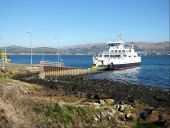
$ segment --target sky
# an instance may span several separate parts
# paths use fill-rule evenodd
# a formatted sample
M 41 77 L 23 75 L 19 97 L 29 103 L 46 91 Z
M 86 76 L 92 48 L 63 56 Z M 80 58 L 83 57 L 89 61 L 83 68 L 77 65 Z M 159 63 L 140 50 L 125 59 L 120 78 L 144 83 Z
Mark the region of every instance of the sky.
M 46 47 L 61 47 L 75 45 L 80 44 L 97 43 L 106 42 L 114 39 L 120 32 L 123 36 L 123 40 L 127 42 L 132 41 L 139 41 L 152 42 L 169 41 L 169 0 L 0 0 L 0 47 L 3 46 L 16 45 L 29 47 L 30 36 L 27 32 L 31 32 L 32 44 L 33 47 L 37 47 L 41 46 Z

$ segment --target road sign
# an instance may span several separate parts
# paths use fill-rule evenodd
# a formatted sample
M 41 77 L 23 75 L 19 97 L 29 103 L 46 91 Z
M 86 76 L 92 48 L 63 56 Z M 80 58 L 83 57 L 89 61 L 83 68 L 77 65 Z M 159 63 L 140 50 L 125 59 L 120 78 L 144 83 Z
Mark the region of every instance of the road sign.
M 4 58 L 6 57 L 6 53 L 5 52 L 1 52 L 1 57 Z

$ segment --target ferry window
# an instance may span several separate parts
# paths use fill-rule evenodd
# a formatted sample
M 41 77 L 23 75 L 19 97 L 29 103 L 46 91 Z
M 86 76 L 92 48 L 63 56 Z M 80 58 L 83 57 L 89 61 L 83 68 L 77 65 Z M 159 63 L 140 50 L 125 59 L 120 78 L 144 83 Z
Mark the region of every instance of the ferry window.
M 111 52 L 114 52 L 112 49 Z
M 123 57 L 127 57 L 127 55 L 123 55 Z
M 104 55 L 104 57 L 109 57 L 109 55 Z
M 121 53 L 121 50 L 118 51 Z
M 128 51 L 131 52 L 131 50 Z
M 135 55 L 134 57 L 136 57 Z
M 131 57 L 130 55 L 129 57 Z
M 122 55 L 115 55 L 115 57 L 120 57 Z
M 110 55 L 111 58 L 120 57 L 120 55 Z
M 114 55 L 110 55 L 111 58 L 114 58 Z
M 117 53 L 117 50 L 115 50 L 115 53 Z
M 102 55 L 99 55 L 99 57 L 102 57 Z
M 122 50 L 122 52 L 125 52 L 125 50 Z
M 113 44 L 109 44 L 109 46 L 116 46 Z

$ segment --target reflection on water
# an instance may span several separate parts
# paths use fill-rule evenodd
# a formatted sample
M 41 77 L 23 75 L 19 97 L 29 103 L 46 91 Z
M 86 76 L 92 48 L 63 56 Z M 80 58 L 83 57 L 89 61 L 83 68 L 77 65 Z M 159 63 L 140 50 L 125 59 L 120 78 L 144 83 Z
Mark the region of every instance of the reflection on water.
M 111 79 L 115 81 L 117 81 L 129 83 L 139 83 L 138 79 L 141 68 L 142 67 L 138 67 L 134 68 L 125 70 L 113 71 L 105 72 L 93 75 L 92 75 L 88 78 L 93 79 Z
M 149 73 L 143 71 L 143 66 L 139 67 L 138 67 L 130 69 L 117 71 L 113 71 L 105 72 L 97 74 L 96 74 L 89 76 L 89 79 L 110 79 L 112 80 L 121 82 L 126 83 L 130 83 L 144 85 L 157 87 L 167 89 L 169 90 L 170 88 L 169 89 L 170 82 L 168 76 L 163 76 L 160 74 L 156 74 L 155 69 L 154 67 L 150 67 L 148 66 L 149 71 L 147 72 Z

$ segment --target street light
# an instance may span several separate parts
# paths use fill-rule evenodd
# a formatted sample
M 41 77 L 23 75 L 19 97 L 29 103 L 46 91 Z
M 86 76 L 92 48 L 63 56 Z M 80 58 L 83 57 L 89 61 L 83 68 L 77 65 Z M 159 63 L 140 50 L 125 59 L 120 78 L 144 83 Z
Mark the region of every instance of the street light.
M 42 46 L 41 50 L 42 56 L 42 61 L 44 61 L 44 52 L 43 43 Z
M 4 51 L 4 48 L 2 53 L 4 53 L 4 55 L 1 54 L 1 58 L 2 58 L 2 68 L 5 68 L 5 61 L 6 61 L 6 57 L 5 57 L 6 55 L 5 54 L 6 53 L 6 48 L 5 48 L 5 51 Z M 2 39 L 2 37 L 0 37 L 0 39 Z M 4 52 L 5 52 L 5 53 Z M 4 57 L 3 56 L 4 56 Z
M 3 69 L 4 67 L 4 61 L 1 56 L 2 61 Z M 3 37 L 0 37 L 0 41 L 2 38 Z M 0 53 L 1 53 L 1 52 L 0 51 Z
M 3 37 L 0 37 L 0 41 L 2 38 Z
M 31 32 L 25 32 L 30 35 L 30 57 L 31 55 L 30 63 L 32 66 L 32 50 L 31 37 Z

